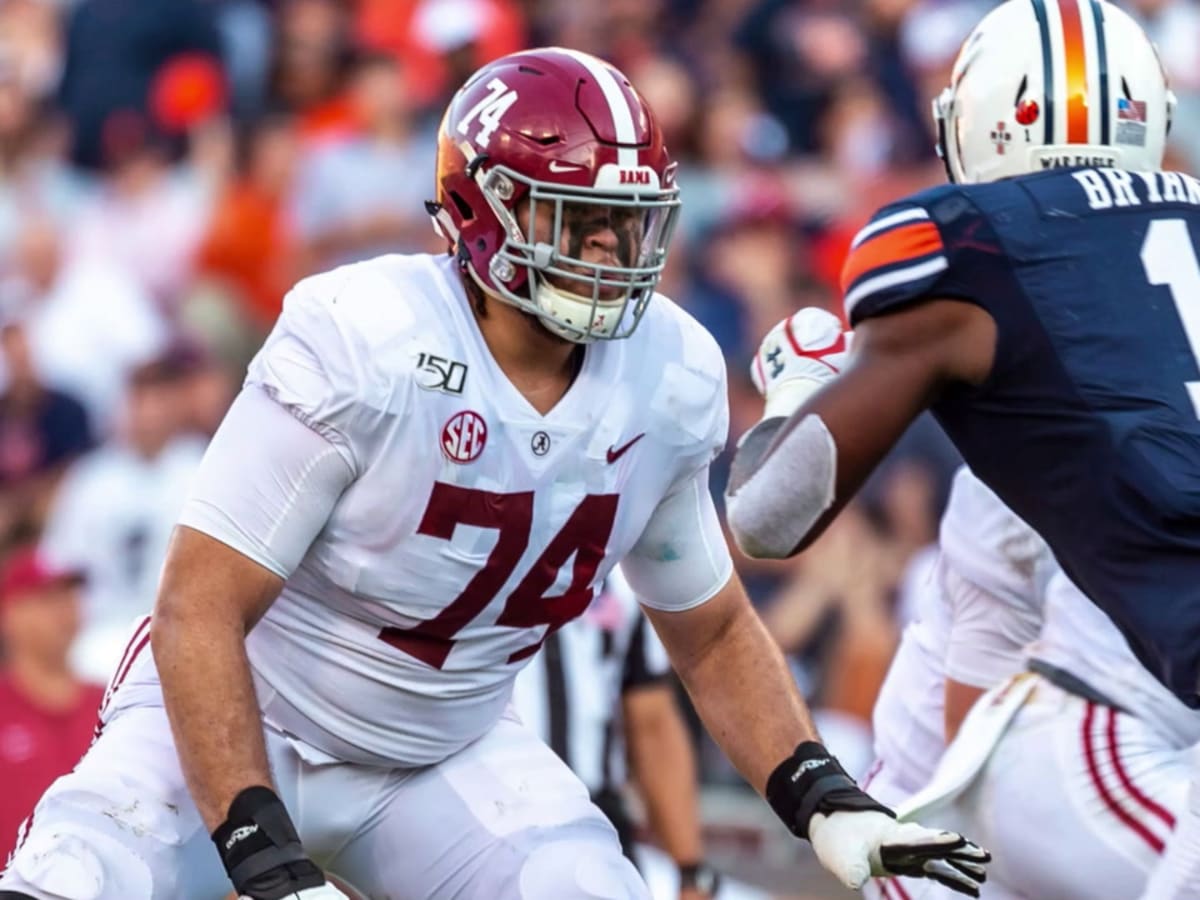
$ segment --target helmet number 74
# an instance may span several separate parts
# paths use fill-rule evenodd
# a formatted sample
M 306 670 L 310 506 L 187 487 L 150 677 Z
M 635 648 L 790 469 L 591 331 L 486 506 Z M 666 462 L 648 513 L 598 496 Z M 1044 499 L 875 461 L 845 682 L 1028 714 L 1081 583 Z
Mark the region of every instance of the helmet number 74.
M 472 141 L 481 149 L 486 149 L 495 130 L 500 126 L 502 118 L 518 99 L 518 94 L 498 78 L 493 78 L 486 85 L 489 92 L 472 107 L 459 122 L 457 130 L 460 135 L 467 136 L 472 124 L 478 121 L 480 127 Z

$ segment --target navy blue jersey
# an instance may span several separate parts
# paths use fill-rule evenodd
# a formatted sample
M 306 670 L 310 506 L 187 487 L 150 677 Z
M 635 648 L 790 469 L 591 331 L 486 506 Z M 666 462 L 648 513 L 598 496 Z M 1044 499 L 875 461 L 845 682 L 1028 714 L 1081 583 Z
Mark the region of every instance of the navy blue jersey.
M 985 385 L 955 386 L 938 398 L 933 411 L 974 472 L 1047 540 L 1068 575 L 1116 621 L 1143 662 L 1188 705 L 1200 706 L 1200 343 L 1200 181 L 1179 174 L 1077 169 L 1046 172 L 984 185 L 945 186 L 883 209 L 856 238 L 844 274 L 847 314 L 853 324 L 930 299 L 956 299 L 982 306 L 997 323 L 995 366 Z

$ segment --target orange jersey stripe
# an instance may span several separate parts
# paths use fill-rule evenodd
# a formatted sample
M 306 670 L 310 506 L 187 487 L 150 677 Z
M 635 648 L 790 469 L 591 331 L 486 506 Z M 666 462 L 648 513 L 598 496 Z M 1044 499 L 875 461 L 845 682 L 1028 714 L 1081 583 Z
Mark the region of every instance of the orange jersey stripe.
M 1064 42 L 1067 110 L 1067 143 L 1087 143 L 1089 139 L 1088 132 L 1088 91 L 1086 54 L 1079 0 L 1058 0 Z
M 845 263 L 841 278 L 842 291 L 846 292 L 862 275 L 876 268 L 925 256 L 942 250 L 944 246 L 936 225 L 928 220 L 902 226 L 870 238 L 850 253 Z

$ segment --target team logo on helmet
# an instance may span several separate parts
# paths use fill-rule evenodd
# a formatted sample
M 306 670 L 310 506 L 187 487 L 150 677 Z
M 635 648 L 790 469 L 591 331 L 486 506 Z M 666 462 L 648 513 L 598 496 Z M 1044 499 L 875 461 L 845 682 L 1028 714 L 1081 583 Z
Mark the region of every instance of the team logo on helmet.
M 1038 104 L 1035 100 L 1026 98 L 1017 105 L 1014 117 L 1018 124 L 1025 126 L 1030 126 L 1036 122 L 1040 113 L 1040 109 Z
M 967 183 L 987 182 L 1053 167 L 1097 164 L 1144 171 L 1161 167 L 1166 137 L 1176 102 L 1155 48 L 1138 21 L 1110 0 L 1007 0 L 994 6 L 967 39 L 956 61 L 949 86 L 933 101 L 939 149 L 951 181 Z
M 1008 129 L 1004 121 L 999 121 L 995 129 L 991 131 L 991 139 L 995 146 L 997 155 L 1004 155 L 1006 146 L 1012 142 L 1012 133 Z

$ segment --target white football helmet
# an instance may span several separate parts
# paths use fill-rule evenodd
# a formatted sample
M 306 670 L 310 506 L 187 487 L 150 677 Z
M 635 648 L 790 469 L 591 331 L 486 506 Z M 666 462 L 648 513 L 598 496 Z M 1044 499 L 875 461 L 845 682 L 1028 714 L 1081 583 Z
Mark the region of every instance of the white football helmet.
M 1175 102 L 1155 48 L 1140 26 L 1125 12 L 1105 0 L 1006 0 L 982 20 L 965 42 L 954 64 L 951 83 L 933 103 L 939 133 L 939 150 L 952 183 L 977 183 L 1060 166 L 1088 165 L 1143 170 L 1160 169 Z

